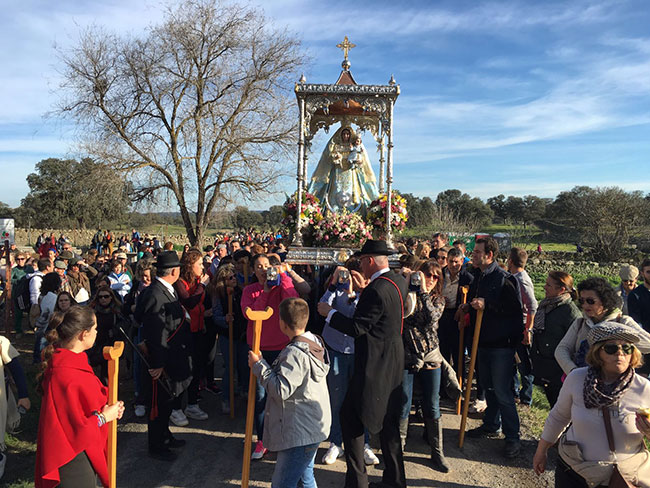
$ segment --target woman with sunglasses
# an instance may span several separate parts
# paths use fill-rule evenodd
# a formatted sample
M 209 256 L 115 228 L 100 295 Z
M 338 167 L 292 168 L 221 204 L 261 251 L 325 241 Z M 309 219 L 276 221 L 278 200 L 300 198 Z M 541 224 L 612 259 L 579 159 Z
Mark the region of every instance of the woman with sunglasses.
M 574 288 L 574 281 L 572 276 L 562 271 L 549 271 L 544 287 L 545 297 L 539 304 L 533 320 L 533 335 L 531 353 L 535 383 L 543 386 L 547 398 L 551 407 L 556 403 L 562 383 L 563 371 L 553 355 L 558 345 L 576 319 L 581 318 L 581 312 L 573 301 L 577 299 L 577 292 Z
M 650 381 L 635 373 L 634 369 L 642 364 L 642 352 L 648 351 L 642 343 L 638 328 L 614 322 L 606 321 L 592 327 L 586 337 L 589 347 L 586 357 L 587 367 L 575 369 L 566 377 L 557 402 L 549 414 L 533 460 L 533 468 L 538 475 L 544 472 L 547 459 L 547 450 L 559 440 L 558 450 L 559 456 L 555 474 L 555 488 L 585 488 L 589 486 L 602 486 L 609 482 L 615 463 L 624 478 L 640 487 L 650 488 L 650 457 L 644 443 L 644 436 L 650 439 L 650 420 L 638 411 L 650 407 Z M 615 455 L 610 449 L 606 424 L 610 423 Z
M 443 449 L 442 424 L 440 420 L 439 395 L 441 379 L 441 367 L 443 359 L 439 348 L 438 331 L 438 322 L 444 310 L 445 303 L 442 293 L 442 269 L 435 260 L 431 259 L 421 263 L 416 271 L 410 275 L 410 288 L 415 294 L 415 307 L 412 313 L 404 319 L 403 337 L 405 362 L 404 378 L 402 386 L 404 392 L 400 422 L 400 431 L 404 440 L 408 425 L 408 421 L 412 399 L 414 378 L 417 376 L 421 384 L 423 392 L 422 406 L 426 438 L 431 448 L 431 459 L 436 470 L 449 473 L 450 468 L 444 456 Z
M 247 362 L 248 347 L 246 340 L 247 320 L 244 316 L 240 306 L 242 290 L 237 280 L 235 266 L 231 264 L 223 264 L 217 268 L 216 274 L 208 286 L 206 291 L 211 298 L 212 306 L 212 320 L 216 324 L 218 333 L 218 345 L 224 361 L 224 369 L 222 383 L 222 400 L 221 405 L 222 413 L 230 414 L 229 394 L 230 384 L 229 333 L 228 320 L 233 319 L 233 364 L 234 368 L 233 379 L 237 381 L 236 391 L 242 394 L 246 394 L 248 387 L 249 370 Z M 232 289 L 232 317 L 228 313 L 228 288 Z
M 94 311 L 96 315 L 97 325 L 97 337 L 94 346 L 88 351 L 89 361 L 92 367 L 100 366 L 99 378 L 107 382 L 108 374 L 108 363 L 103 356 L 103 347 L 113 345 L 114 341 L 121 337 L 120 326 L 123 330 L 128 323 L 122 314 L 122 305 L 117 296 L 111 288 L 107 286 L 100 286 L 94 298 L 89 305 Z
M 569 374 L 572 370 L 586 365 L 586 355 L 589 348 L 587 341 L 587 336 L 590 330 L 598 324 L 604 322 L 615 322 L 638 328 L 641 343 L 643 347 L 650 346 L 650 335 L 645 331 L 631 318 L 622 314 L 619 308 L 619 299 L 614 289 L 607 280 L 601 277 L 589 277 L 578 284 L 579 303 L 582 309 L 582 317 L 575 320 L 556 348 L 555 353 L 555 358 L 565 374 Z

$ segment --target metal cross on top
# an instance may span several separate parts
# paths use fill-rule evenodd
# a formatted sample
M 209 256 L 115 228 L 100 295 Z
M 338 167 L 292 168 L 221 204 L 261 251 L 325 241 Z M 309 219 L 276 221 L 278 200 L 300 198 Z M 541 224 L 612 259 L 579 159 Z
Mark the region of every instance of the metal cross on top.
M 348 55 L 349 49 L 356 47 L 356 45 L 349 42 L 348 38 L 346 35 L 343 42 L 336 45 L 338 46 L 335 47 L 342 49 L 344 54 L 344 59 L 348 61 Z

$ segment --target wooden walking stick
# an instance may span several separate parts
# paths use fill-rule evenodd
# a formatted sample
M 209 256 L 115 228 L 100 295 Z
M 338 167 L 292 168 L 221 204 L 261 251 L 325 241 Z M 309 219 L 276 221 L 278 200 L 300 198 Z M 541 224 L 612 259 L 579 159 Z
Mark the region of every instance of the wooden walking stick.
M 234 419 L 235 415 L 234 410 L 234 375 L 233 340 L 233 287 L 227 287 L 228 303 L 228 313 L 230 317 L 228 321 L 229 338 L 228 342 L 229 352 L 229 392 L 230 414 L 230 418 Z
M 464 314 L 459 321 L 459 348 L 458 355 L 457 376 L 459 385 L 462 392 L 463 380 L 464 358 L 464 328 L 461 328 L 460 325 L 464 319 Z M 462 300 L 462 305 L 466 304 L 467 299 L 467 295 L 469 291 L 469 286 L 461 286 Z M 457 401 L 456 412 L 457 416 L 461 414 L 462 395 L 460 395 Z
M 116 341 L 113 346 L 107 346 L 103 348 L 103 356 L 108 362 L 108 405 L 114 405 L 118 400 L 119 359 L 124 351 L 124 342 L 120 341 Z M 109 477 L 109 488 L 116 488 L 116 459 L 117 437 L 117 420 L 114 420 L 109 423 L 107 458 Z
M 476 362 L 477 352 L 481 326 L 484 311 L 482 309 L 477 311 L 476 321 L 472 344 L 470 365 L 469 368 L 467 381 L 465 387 L 465 393 L 459 436 L 459 448 L 463 447 L 469 404 L 471 392 L 471 388 Z
M 242 488 L 248 488 L 250 469 L 250 461 L 252 446 L 252 436 L 256 386 L 256 379 L 251 368 L 249 379 L 248 402 L 247 406 L 244 450 L 242 472 Z M 248 319 L 254 321 L 252 350 L 255 354 L 260 355 L 260 346 L 262 322 L 271 317 L 274 311 L 269 306 L 263 311 L 254 311 L 249 307 L 244 311 Z

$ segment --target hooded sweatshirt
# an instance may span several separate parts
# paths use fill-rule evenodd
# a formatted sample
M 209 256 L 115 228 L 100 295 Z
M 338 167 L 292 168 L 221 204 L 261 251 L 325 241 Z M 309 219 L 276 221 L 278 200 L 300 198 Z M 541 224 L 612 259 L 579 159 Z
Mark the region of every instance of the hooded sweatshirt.
M 328 437 L 331 425 L 331 415 L 329 395 L 326 378 L 329 370 L 329 358 L 321 338 L 307 331 L 302 335 L 295 338 L 284 348 L 271 367 L 263 358 L 253 365 L 253 371 L 267 392 L 263 438 L 264 446 L 272 451 L 278 451 L 322 442 Z

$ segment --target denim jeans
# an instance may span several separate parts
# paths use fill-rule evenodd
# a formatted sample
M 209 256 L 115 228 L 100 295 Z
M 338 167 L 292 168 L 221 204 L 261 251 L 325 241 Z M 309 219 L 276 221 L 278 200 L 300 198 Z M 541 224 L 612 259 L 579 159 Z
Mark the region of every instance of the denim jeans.
M 234 368 L 233 377 L 236 382 L 235 392 L 238 390 L 245 394 L 248 390 L 249 370 L 247 360 L 247 356 L 249 348 L 245 341 L 233 340 L 233 350 L 234 354 L 233 363 Z M 218 340 L 218 344 L 224 363 L 223 377 L 221 382 L 222 394 L 222 401 L 229 402 L 230 375 L 229 372 L 229 340 L 227 335 L 219 335 Z
M 479 348 L 478 357 L 481 373 L 481 381 L 486 394 L 487 407 L 483 419 L 483 426 L 490 431 L 496 431 L 503 427 L 503 431 L 507 440 L 519 440 L 519 433 L 520 423 L 514 399 L 514 394 L 512 386 L 512 372 L 515 350 L 514 348 Z
M 332 421 L 329 439 L 331 443 L 336 444 L 339 448 L 343 445 L 340 418 L 340 410 L 347 392 L 348 386 L 354 370 L 354 354 L 345 354 L 329 348 L 330 362 L 330 369 L 327 378 L 327 382 L 329 391 L 332 417 Z M 369 443 L 369 434 L 367 430 L 365 432 L 365 442 Z
M 415 375 L 417 375 L 422 386 L 423 402 L 422 408 L 424 418 L 440 419 L 439 396 L 441 377 L 441 367 L 434 369 L 422 369 L 415 373 L 408 370 L 404 370 L 404 377 L 402 385 L 403 393 L 403 400 L 400 417 L 402 419 L 408 419 L 411 407 L 413 390 L 413 384 Z
M 317 488 L 313 470 L 315 457 L 319 443 L 309 445 L 301 446 L 279 451 L 278 450 L 276 464 L 272 478 L 272 488 L 296 488 L 300 480 L 302 488 Z
M 258 377 L 256 384 L 255 408 L 254 425 L 258 440 L 262 440 L 263 432 L 264 418 L 266 399 L 266 392 L 264 388 L 261 384 Z M 271 366 L 273 362 L 277 359 L 281 351 L 261 351 L 261 354 L 264 360 Z
M 530 358 L 530 346 L 526 346 L 521 343 L 516 349 L 520 362 L 513 367 L 513 385 L 515 397 L 519 397 L 522 404 L 531 405 L 532 400 L 534 375 L 532 373 L 532 364 Z M 518 373 L 522 376 L 520 381 Z

